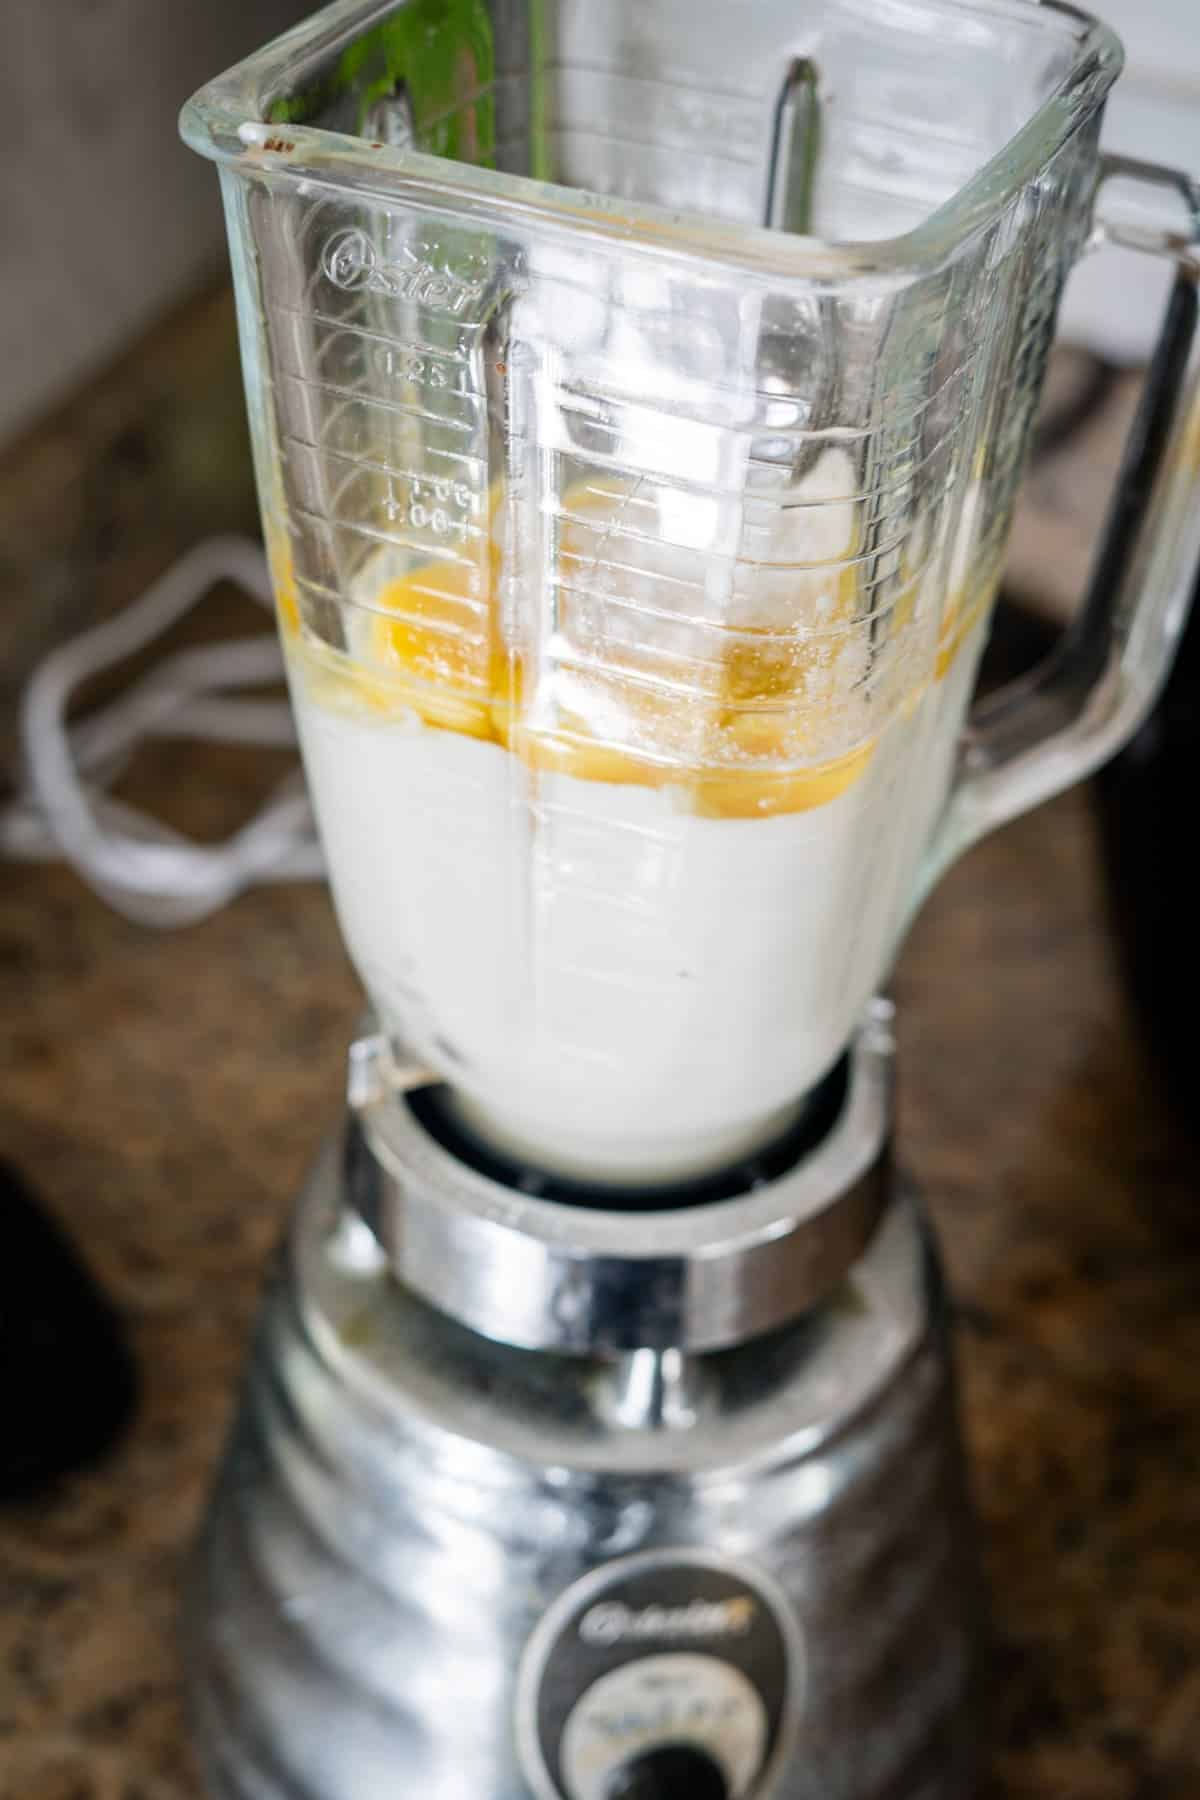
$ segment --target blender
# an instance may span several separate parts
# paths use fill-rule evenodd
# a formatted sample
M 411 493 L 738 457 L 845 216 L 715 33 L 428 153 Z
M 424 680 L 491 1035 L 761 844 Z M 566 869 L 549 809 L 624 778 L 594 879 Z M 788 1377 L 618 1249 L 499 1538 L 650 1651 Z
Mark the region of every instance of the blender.
M 979 1602 L 936 1249 L 892 1156 L 892 1013 L 876 994 L 922 892 L 970 840 L 1092 770 L 1144 717 L 1170 662 L 1200 545 L 1194 367 L 1197 190 L 1182 175 L 1100 154 L 1098 131 L 1121 51 L 1109 30 L 1069 6 L 1017 0 L 806 0 L 692 9 L 672 0 L 342 0 L 207 87 L 183 113 L 186 139 L 220 166 L 260 496 L 295 713 L 339 920 L 372 1008 L 349 1052 L 346 1120 L 318 1159 L 273 1278 L 195 1576 L 189 1633 L 196 1733 L 211 1793 L 236 1800 L 948 1800 L 971 1792 L 980 1738 Z M 1062 284 L 1079 255 L 1106 239 L 1174 260 L 1176 282 L 1087 603 L 1055 659 L 968 715 Z

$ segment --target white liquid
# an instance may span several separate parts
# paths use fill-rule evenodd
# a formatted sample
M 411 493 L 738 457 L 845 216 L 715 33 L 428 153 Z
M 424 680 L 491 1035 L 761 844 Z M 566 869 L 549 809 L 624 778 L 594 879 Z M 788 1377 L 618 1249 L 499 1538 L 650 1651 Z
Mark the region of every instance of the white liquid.
M 304 756 L 346 943 L 385 1026 L 455 1087 L 480 1127 L 532 1161 L 594 1179 L 674 1179 L 732 1156 L 769 1133 L 837 1059 L 890 959 L 897 922 L 948 779 L 956 732 L 972 685 L 982 630 L 921 700 L 887 727 L 860 776 L 836 798 L 808 810 L 751 819 L 696 816 L 680 792 L 534 772 L 496 743 L 313 700 L 298 660 L 292 685 Z

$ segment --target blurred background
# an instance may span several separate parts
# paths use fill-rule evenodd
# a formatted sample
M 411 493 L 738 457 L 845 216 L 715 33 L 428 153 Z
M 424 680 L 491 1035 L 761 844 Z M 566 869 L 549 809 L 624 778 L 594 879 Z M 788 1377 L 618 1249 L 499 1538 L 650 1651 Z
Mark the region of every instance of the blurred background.
M 1152 722 L 1106 778 L 1005 829 L 952 872 L 923 914 L 897 975 L 904 1047 L 903 1142 L 943 1234 L 960 1315 L 968 1427 L 996 1604 L 997 1796 L 1081 1800 L 1192 1800 L 1200 1790 L 1200 1345 L 1192 1024 L 1198 953 L 1187 876 L 1200 677 L 1195 630 Z M 177 934 L 126 921 L 55 861 L 0 859 L 0 1160 L 0 1419 L 0 1796 L 5 1800 L 186 1800 L 195 1795 L 180 1707 L 174 1631 L 186 1549 L 221 1440 L 262 1274 L 322 1117 L 334 1115 L 339 1061 L 359 1000 L 318 881 L 259 889 Z M 17 789 L 17 700 L 30 670 L 54 643 L 127 607 L 182 554 L 215 533 L 258 531 L 217 181 L 176 135 L 178 106 L 202 81 L 308 13 L 304 0 L 40 0 L 8 9 L 0 153 L 0 808 Z M 1013 675 L 1050 646 L 1083 586 L 1166 295 L 1145 260 L 1106 252 L 1087 261 L 1070 289 L 1035 461 L 1019 517 L 987 680 Z M 1200 171 L 1200 41 L 1195 0 L 1098 0 L 1127 45 L 1128 68 L 1108 108 L 1108 147 Z M 294 753 L 163 740 L 137 752 L 120 792 L 200 840 L 221 838 L 258 806 Z M 173 646 L 266 631 L 263 611 L 225 582 L 170 640 Z
M 204 6 L 161 5 L 151 0 L 45 0 L 42 5 L 14 8 L 7 41 L 8 98 L 0 128 L 0 211 L 7 243 L 0 299 L 0 444 L 13 439 L 179 299 L 220 269 L 224 254 L 216 187 L 209 172 L 178 143 L 174 124 L 180 103 L 202 80 L 313 10 L 294 0 L 212 0 Z M 1192 0 L 1109 0 L 1102 13 L 1124 38 L 1129 61 L 1108 109 L 1108 139 L 1130 154 L 1192 168 L 1200 165 L 1200 40 Z M 1087 273 L 1078 283 L 1067 318 L 1072 334 L 1112 354 L 1135 360 L 1150 347 L 1154 293 L 1139 259 L 1121 258 L 1120 273 Z
M 211 172 L 185 151 L 175 131 L 179 106 L 203 81 L 312 11 L 299 0 L 213 0 L 202 6 L 162 5 L 150 0 L 51 0 L 46 4 L 11 9 L 6 46 L 7 90 L 0 167 L 0 210 L 7 245 L 0 299 L 0 442 L 9 440 L 112 358 L 171 305 L 221 269 L 224 253 L 219 203 Z

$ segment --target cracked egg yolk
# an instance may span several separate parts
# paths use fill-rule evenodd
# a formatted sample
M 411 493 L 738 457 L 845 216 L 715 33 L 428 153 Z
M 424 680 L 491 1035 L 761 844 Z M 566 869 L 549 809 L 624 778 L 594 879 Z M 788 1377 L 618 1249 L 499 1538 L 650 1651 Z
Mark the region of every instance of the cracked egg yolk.
M 845 692 L 855 673 L 836 659 L 865 653 L 865 631 L 838 629 L 854 623 L 856 572 L 843 568 L 823 606 L 821 631 L 807 641 L 763 630 L 730 633 L 715 665 L 647 652 L 645 645 L 605 646 L 605 658 L 566 654 L 559 662 L 552 724 L 521 703 L 524 678 L 521 657 L 509 655 L 497 618 L 502 552 L 492 529 L 483 556 L 430 562 L 380 586 L 368 607 L 354 607 L 355 644 L 350 653 L 314 649 L 316 684 L 335 700 L 381 714 L 416 713 L 428 726 L 478 738 L 509 749 L 531 769 L 562 772 L 581 780 L 679 790 L 690 810 L 706 816 L 748 818 L 803 811 L 829 802 L 852 786 L 870 761 L 875 741 L 869 736 L 842 754 L 815 761 L 815 734 L 828 741 L 836 693 Z M 981 609 L 961 606 L 947 609 L 938 641 L 935 680 L 947 671 Z M 301 636 L 299 605 L 287 558 L 274 558 L 281 623 L 293 642 Z M 583 499 L 569 495 L 566 510 L 595 532 L 620 496 L 592 488 Z M 570 551 L 569 526 L 562 547 Z

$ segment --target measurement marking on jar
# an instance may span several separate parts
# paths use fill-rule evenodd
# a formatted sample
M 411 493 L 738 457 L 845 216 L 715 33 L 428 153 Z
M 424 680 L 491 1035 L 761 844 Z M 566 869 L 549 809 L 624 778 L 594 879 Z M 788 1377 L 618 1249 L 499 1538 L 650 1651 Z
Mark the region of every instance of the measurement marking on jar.
M 356 386 L 349 382 L 296 374 L 288 370 L 281 371 L 283 380 L 310 392 L 337 396 L 355 404 L 368 414 L 402 412 L 410 415 L 420 414 L 434 421 L 455 422 L 455 415 L 478 409 L 473 425 L 482 422 L 485 400 L 464 365 L 461 371 L 463 379 L 456 384 L 448 378 L 439 384 L 398 382 L 394 393 L 382 394 Z M 410 393 L 416 386 L 437 402 L 438 411 L 430 404 L 423 407 L 416 400 L 399 396 Z
M 403 530 L 385 530 L 357 520 L 342 519 L 304 507 L 301 503 L 292 501 L 291 511 L 299 517 L 306 518 L 323 527 L 333 526 L 355 538 L 362 538 L 385 546 L 411 550 L 426 557 L 432 548 L 429 542 L 409 535 Z M 461 565 L 472 571 L 478 580 L 482 580 L 479 568 L 478 558 L 459 552 L 446 544 L 438 546 L 438 559 Z M 402 509 L 397 505 L 397 519 L 401 517 Z M 478 528 L 470 528 L 472 533 Z
M 393 463 L 376 456 L 366 456 L 307 438 L 293 432 L 283 432 L 280 439 L 306 455 L 318 456 L 348 469 L 393 476 L 398 479 L 428 484 L 437 499 L 444 503 L 457 499 L 466 504 L 468 500 L 482 505 L 479 474 L 486 470 L 486 459 L 476 453 L 436 451 L 438 458 L 464 468 L 464 474 L 435 474 L 427 468 L 415 469 L 401 463 Z
M 333 333 L 340 333 L 389 346 L 401 345 L 424 353 L 463 358 L 469 356 L 479 337 L 480 325 L 463 322 L 458 325 L 453 344 L 431 342 L 418 337 L 400 338 L 397 333 L 370 327 L 355 320 L 329 314 L 309 306 L 297 306 L 279 301 L 272 301 L 268 317 L 288 317 L 298 320 L 306 326 L 326 326 Z M 289 347 L 287 337 L 285 333 L 276 341 L 284 353 Z M 302 351 L 303 365 L 292 372 L 303 374 L 307 368 L 307 351 Z
M 410 418 L 467 435 L 479 429 L 484 411 L 483 399 L 474 392 L 448 396 L 454 401 L 453 407 L 441 412 L 414 403 L 391 399 L 366 398 L 360 391 L 331 383 L 319 382 L 287 374 L 285 378 L 314 393 L 333 393 L 361 408 L 366 414 L 379 414 Z M 463 416 L 472 401 L 478 405 L 478 415 L 473 418 Z

